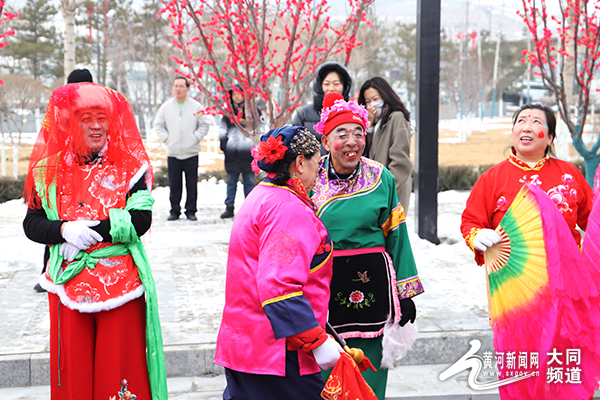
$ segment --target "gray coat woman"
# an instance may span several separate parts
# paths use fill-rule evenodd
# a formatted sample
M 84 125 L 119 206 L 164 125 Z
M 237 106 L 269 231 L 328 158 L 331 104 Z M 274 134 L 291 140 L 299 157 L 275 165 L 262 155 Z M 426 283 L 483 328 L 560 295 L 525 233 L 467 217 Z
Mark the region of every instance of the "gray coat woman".
M 388 168 L 396 180 L 396 186 L 399 199 L 406 213 L 408 212 L 412 183 L 411 173 L 413 168 L 413 164 L 410 158 L 410 152 L 411 138 L 412 134 L 410 124 L 405 118 L 402 112 L 393 112 L 383 125 L 380 120 L 375 126 L 372 134 L 367 134 L 367 141 L 369 148 L 368 157 L 379 162 Z
M 410 158 L 410 150 L 412 134 L 410 123 L 410 114 L 397 94 L 385 79 L 379 77 L 375 77 L 368 80 L 362 85 L 358 100 L 359 104 L 366 105 L 369 112 L 369 120 L 371 124 L 367 131 L 366 156 L 382 164 L 389 169 L 396 181 L 396 186 L 400 202 L 407 214 L 408 212 L 412 183 L 411 173 L 413 168 L 413 164 Z

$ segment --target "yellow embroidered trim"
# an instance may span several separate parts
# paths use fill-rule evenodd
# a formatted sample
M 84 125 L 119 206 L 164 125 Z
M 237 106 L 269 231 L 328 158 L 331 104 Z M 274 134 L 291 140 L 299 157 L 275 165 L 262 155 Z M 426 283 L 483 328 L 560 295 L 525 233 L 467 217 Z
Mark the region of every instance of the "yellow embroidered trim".
M 399 224 L 405 221 L 405 213 L 403 208 L 400 204 L 395 208 L 394 208 L 388 217 L 386 221 L 381 227 L 383 231 L 384 236 L 387 237 L 389 232 L 399 226 Z
M 546 160 L 548 160 L 549 156 L 547 155 L 542 159 L 536 163 L 533 167 L 530 167 L 527 163 L 520 159 L 515 155 L 511 154 L 508 161 L 517 167 L 525 171 L 539 171 L 545 164 Z
M 476 252 L 473 245 L 473 240 L 477 233 L 483 229 L 479 228 L 473 227 L 465 238 L 466 243 L 469 248 L 474 252 Z
M 259 185 L 274 187 L 288 190 L 289 191 L 292 193 L 297 194 L 297 192 L 296 192 L 290 188 L 289 188 L 286 186 L 282 186 L 278 185 L 268 182 L 260 182 Z
M 272 183 L 268 182 L 261 181 L 260 183 L 259 181 L 259 185 L 269 186 L 274 187 L 281 187 L 283 186 L 276 185 Z
M 331 251 L 328 255 L 324 261 L 315 267 L 311 269 L 310 269 L 309 273 L 311 274 L 315 272 L 324 266 L 331 257 L 332 257 L 333 251 Z
M 324 201 L 322 205 L 317 207 L 316 215 L 320 217 L 323 215 L 320 215 L 326 207 L 333 202 L 338 200 L 342 200 L 348 198 L 356 197 L 357 195 L 361 195 L 368 192 L 378 188 L 380 183 L 383 169 L 381 169 L 378 176 L 373 185 L 367 187 L 358 191 L 341 195 L 337 195 L 328 199 Z M 327 189 L 325 193 L 329 193 L 330 183 L 329 177 L 326 178 L 327 186 L 326 184 Z M 323 173 L 327 174 L 328 166 Z M 376 162 L 372 160 L 366 159 L 370 162 Z M 320 192 L 317 193 L 317 199 L 319 196 Z M 361 164 L 360 168 L 363 168 Z
M 424 292 L 422 284 L 419 277 L 415 276 L 402 281 L 397 281 L 396 284 L 398 295 L 400 299 L 411 298 L 409 297 L 414 297 Z
M 274 298 L 270 299 L 264 301 L 261 305 L 264 308 L 266 305 L 280 301 L 282 301 L 293 297 L 302 296 L 303 292 L 301 290 L 300 292 L 296 292 L 288 294 Z
M 414 277 L 416 278 L 401 281 L 397 281 L 396 284 L 398 286 L 402 286 L 407 284 L 411 282 L 420 280 L 419 277 Z

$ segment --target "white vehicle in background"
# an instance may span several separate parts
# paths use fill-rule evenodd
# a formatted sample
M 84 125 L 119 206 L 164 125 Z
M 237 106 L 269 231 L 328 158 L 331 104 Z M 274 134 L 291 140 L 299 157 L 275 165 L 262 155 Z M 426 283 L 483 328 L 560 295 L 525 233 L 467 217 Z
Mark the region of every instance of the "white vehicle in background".
M 531 81 L 529 82 L 517 82 L 510 86 L 503 92 L 502 97 L 503 101 L 519 106 L 529 102 L 540 102 L 547 103 L 551 105 L 555 103 L 551 93 L 544 85 L 541 81 Z

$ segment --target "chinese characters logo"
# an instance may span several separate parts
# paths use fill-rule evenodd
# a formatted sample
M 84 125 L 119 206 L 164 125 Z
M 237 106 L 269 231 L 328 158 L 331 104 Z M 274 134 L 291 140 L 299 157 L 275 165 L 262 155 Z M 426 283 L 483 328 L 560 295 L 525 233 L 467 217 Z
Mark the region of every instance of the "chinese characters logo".
M 439 375 L 439 379 L 443 381 L 456 374 L 469 369 L 468 384 L 473 390 L 486 390 L 495 388 L 535 376 L 540 376 L 540 358 L 538 352 L 499 352 L 483 351 L 483 357 L 476 354 L 481 347 L 481 343 L 478 339 L 470 341 L 471 349 L 455 363 Z M 563 353 L 553 349 L 547 356 L 546 383 L 581 383 L 581 349 L 568 349 Z M 483 381 L 479 378 L 499 376 L 500 379 L 489 381 Z M 497 370 L 502 371 L 499 375 Z

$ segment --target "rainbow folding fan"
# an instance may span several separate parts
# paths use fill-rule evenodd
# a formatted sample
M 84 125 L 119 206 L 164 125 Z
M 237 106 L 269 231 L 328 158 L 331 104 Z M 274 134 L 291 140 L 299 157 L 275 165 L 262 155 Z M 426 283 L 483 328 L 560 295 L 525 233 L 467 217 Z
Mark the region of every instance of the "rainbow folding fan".
M 546 193 L 537 187 L 524 185 L 496 229 L 502 240 L 484 253 L 487 274 L 490 322 L 494 335 L 494 347 L 496 352 L 504 354 L 537 354 L 540 361 L 538 365 L 520 365 L 511 369 L 508 365 L 498 366 L 501 379 L 526 373 L 534 373 L 531 377 L 499 387 L 502 400 L 534 399 L 538 400 L 571 399 L 589 399 L 598 385 L 600 378 L 600 314 L 600 270 L 596 256 L 600 251 L 590 248 L 589 262 L 585 263 L 566 221 Z M 570 349 L 581 350 L 580 382 L 548 381 L 549 367 L 546 363 L 548 353 L 555 351 L 565 354 Z
M 590 278 L 596 285 L 600 293 L 600 187 L 596 187 L 594 191 L 594 201 L 593 208 L 588 218 L 587 227 L 582 246 L 582 252 L 586 262 L 586 266 L 590 273 Z M 595 181 L 600 181 L 600 167 L 596 173 Z
M 488 280 L 488 291 L 490 322 L 491 326 L 497 318 L 508 318 L 510 313 L 515 312 L 528 305 L 533 299 L 548 283 L 548 275 L 546 269 L 546 254 L 540 209 L 534 194 L 525 186 L 519 193 L 496 229 L 498 233 L 502 238 L 501 242 L 490 248 L 484 254 Z

